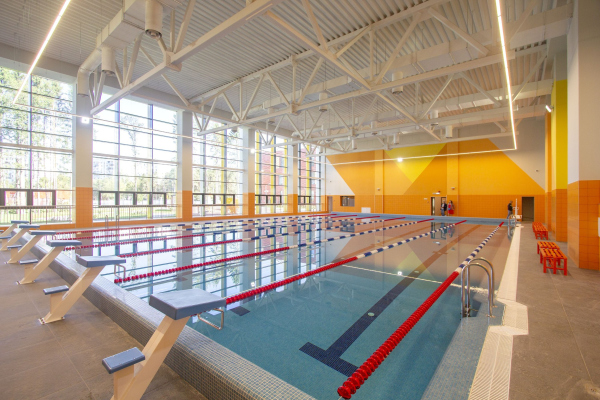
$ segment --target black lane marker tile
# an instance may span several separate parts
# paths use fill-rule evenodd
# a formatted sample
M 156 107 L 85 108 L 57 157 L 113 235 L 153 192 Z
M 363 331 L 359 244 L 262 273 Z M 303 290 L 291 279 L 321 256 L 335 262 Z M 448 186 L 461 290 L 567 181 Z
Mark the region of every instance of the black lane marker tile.
M 250 312 L 249 310 L 241 306 L 236 307 L 229 310 L 240 316 L 242 316 Z

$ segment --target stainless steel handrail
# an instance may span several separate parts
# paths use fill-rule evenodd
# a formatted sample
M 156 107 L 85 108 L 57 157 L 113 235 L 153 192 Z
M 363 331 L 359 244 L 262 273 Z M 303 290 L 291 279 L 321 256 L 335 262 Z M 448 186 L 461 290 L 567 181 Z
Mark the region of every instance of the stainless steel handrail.
M 488 277 L 488 317 L 494 318 L 492 310 L 494 306 L 494 297 L 493 274 L 493 266 L 491 262 L 482 258 L 472 260 L 461 270 L 461 317 L 470 317 L 471 305 L 470 280 L 470 269 L 471 265 L 479 266 L 485 271 Z M 481 260 L 487 263 L 489 267 L 472 261 Z M 465 291 L 465 280 L 466 282 L 466 294 Z M 466 280 L 465 277 L 465 270 L 466 272 Z

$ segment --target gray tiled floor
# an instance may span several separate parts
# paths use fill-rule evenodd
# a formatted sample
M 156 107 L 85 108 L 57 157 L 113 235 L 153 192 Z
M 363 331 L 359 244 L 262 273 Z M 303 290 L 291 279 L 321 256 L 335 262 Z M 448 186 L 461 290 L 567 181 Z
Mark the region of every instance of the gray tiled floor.
M 70 400 L 80 399 L 103 400 L 112 398 L 112 378 L 101 365 L 101 359 L 135 346 L 140 349 L 144 347 L 132 338 L 109 318 L 84 298 L 80 299 L 63 321 L 41 326 L 36 320 L 45 315 L 49 308 L 49 298 L 43 295 L 42 288 L 66 284 L 61 278 L 48 268 L 33 284 L 20 286 L 14 283 L 24 275 L 22 266 L 5 263 L 9 256 L 8 252 L 1 252 L 0 260 L 0 399 L 5 400 L 19 399 Z M 148 400 L 169 399 L 206 399 L 169 368 L 163 364 L 142 399 Z
M 544 274 L 536 249 L 536 241 L 529 223 L 522 229 L 521 240 L 517 300 L 528 307 L 529 327 L 529 335 L 515 337 L 513 351 L 510 393 L 510 400 L 567 400 L 600 399 L 600 272 L 578 269 L 570 259 L 568 273 L 566 277 L 560 272 L 555 275 L 550 272 Z M 566 243 L 559 243 L 562 250 L 567 254 Z

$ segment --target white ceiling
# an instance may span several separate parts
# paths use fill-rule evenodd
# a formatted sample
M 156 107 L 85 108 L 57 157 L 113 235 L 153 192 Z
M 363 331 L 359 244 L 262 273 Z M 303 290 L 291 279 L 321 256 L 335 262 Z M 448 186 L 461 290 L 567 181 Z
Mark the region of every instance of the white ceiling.
M 263 15 L 247 23 L 184 62 L 181 72 L 169 71 L 165 74 L 183 95 L 197 104 L 226 85 L 245 77 L 241 97 L 238 84 L 223 92 L 235 110 L 245 109 L 263 69 L 269 67 L 273 79 L 285 95 L 292 92 L 292 66 L 285 62 L 293 55 L 302 55 L 296 69 L 296 90 L 302 90 L 320 57 L 306 52 L 310 49 Z M 314 126 L 312 136 L 321 138 L 321 124 L 332 135 L 344 133 L 352 118 L 365 116 L 364 125 L 355 129 L 367 129 L 371 120 L 376 121 L 376 128 L 406 124 L 410 120 L 397 111 L 397 106 L 418 117 L 435 98 L 447 79 L 447 74 L 423 80 L 418 85 L 406 84 L 403 94 L 389 97 L 396 108 L 373 93 L 361 94 L 334 103 L 335 113 L 331 108 L 322 114 L 315 108 L 275 121 L 288 131 L 300 130 L 303 135 Z M 545 28 L 551 11 L 566 7 L 566 1 L 536 0 L 531 13 L 521 30 L 525 46 L 511 47 L 518 54 L 510 63 L 511 84 L 516 90 L 532 71 L 528 88 L 514 104 L 522 110 L 545 102 L 548 90 L 541 82 L 551 79 L 552 60 L 546 60 L 548 39 L 536 40 L 536 29 Z M 79 66 L 96 47 L 96 36 L 121 8 L 123 0 L 73 0 L 45 51 L 46 56 Z M 434 18 L 429 17 L 417 24 L 399 52 L 399 60 L 418 57 L 418 61 L 406 63 L 400 68 L 405 78 L 486 57 L 470 46 L 452 50 L 452 46 L 466 43 L 455 32 Z M 338 38 L 393 16 L 402 15 L 423 2 L 419 0 L 308 0 L 326 41 L 341 41 L 338 50 L 349 41 Z M 43 41 L 64 0 L 1 0 L 0 42 L 35 53 Z M 434 8 L 444 17 L 484 45 L 491 55 L 499 53 L 497 33 L 488 35 L 496 30 L 494 0 L 449 0 Z M 445 108 L 434 105 L 442 118 L 503 108 L 507 105 L 500 96 L 496 105 L 464 78 L 455 75 L 437 101 L 447 100 Z M 184 44 L 188 45 L 245 7 L 246 0 L 197 0 Z M 411 23 L 411 15 L 374 31 L 374 61 L 379 71 Z M 269 9 L 308 39 L 319 43 L 301 0 L 285 0 Z M 336 84 L 344 74 L 340 67 L 326 60 L 316 74 L 312 85 L 321 84 L 330 97 L 356 91 L 361 87 L 355 82 Z M 503 92 L 503 64 L 498 62 L 460 71 L 486 91 Z M 285 109 L 275 86 L 265 79 L 252 104 L 248 119 L 266 115 L 269 101 L 276 103 L 276 111 Z M 357 71 L 369 68 L 370 59 L 369 34 L 365 34 L 341 57 Z M 502 3 L 506 29 L 516 26 L 532 0 L 507 0 Z M 144 34 L 142 46 L 156 62 L 162 61 L 163 55 L 156 42 Z M 170 94 L 175 93 L 161 76 L 145 82 L 144 86 Z M 134 81 L 153 67 L 141 53 L 132 76 Z M 177 30 L 183 20 L 188 0 L 178 0 L 182 4 L 174 10 Z M 170 32 L 170 12 L 166 10 L 163 20 L 163 37 L 168 47 Z M 219 96 L 213 108 L 232 114 L 224 98 Z M 318 100 L 318 92 L 308 94 L 305 104 Z M 122 70 L 122 56 L 117 52 L 117 63 Z M 545 16 L 539 24 L 534 17 L 538 14 Z M 448 107 L 449 102 L 456 102 L 458 106 Z M 426 134 L 422 137 L 428 141 L 433 138 Z M 382 83 L 392 78 L 388 73 Z M 212 101 L 207 104 L 205 112 L 212 106 Z M 127 52 L 132 53 L 132 43 Z

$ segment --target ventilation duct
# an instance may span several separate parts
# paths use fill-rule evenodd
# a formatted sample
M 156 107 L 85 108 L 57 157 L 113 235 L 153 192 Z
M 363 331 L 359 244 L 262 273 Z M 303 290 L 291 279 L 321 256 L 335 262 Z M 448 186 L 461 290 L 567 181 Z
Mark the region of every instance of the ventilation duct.
M 115 50 L 121 50 L 125 48 L 138 37 L 140 33 L 144 32 L 145 20 L 145 10 L 146 0 L 124 0 L 122 8 L 117 13 L 102 29 L 95 39 L 95 48 L 79 67 L 77 78 L 77 94 L 81 96 L 88 96 L 90 87 L 89 77 L 97 68 L 102 62 L 102 55 L 101 50 L 103 46 L 107 46 Z M 180 1 L 170 0 L 161 0 L 164 5 L 173 9 L 177 8 L 180 4 Z
M 101 46 L 101 68 L 104 73 L 109 76 L 115 75 L 115 51 L 113 48 L 106 46 Z
M 453 136 L 453 129 L 452 125 L 449 125 L 445 127 L 445 137 L 448 138 L 452 138 Z
M 395 81 L 403 78 L 403 72 L 398 71 L 393 73 L 392 74 L 392 81 Z M 403 93 L 404 87 L 403 85 L 395 87 L 392 90 L 392 94 L 397 95 L 401 94 Z
M 150 37 L 154 39 L 158 39 L 162 37 L 162 30 L 163 8 L 162 4 L 156 0 L 146 0 L 145 7 L 145 33 Z
M 351 146 L 352 150 L 357 150 L 357 147 L 356 142 L 353 138 L 351 141 Z
M 438 110 L 432 110 L 429 115 L 429 119 L 431 120 L 439 118 L 438 117 Z M 431 128 L 433 128 L 437 126 L 438 124 L 438 122 L 432 122 L 431 124 Z
M 271 117 L 267 119 L 267 124 L 270 125 L 274 125 L 275 123 L 275 119 Z M 273 107 L 269 107 L 267 111 L 268 114 L 272 114 L 276 112 L 275 108 Z
M 393 136 L 393 145 L 398 145 L 400 141 L 400 133 L 395 133 Z
M 322 92 L 320 93 L 319 94 L 319 101 L 325 100 L 328 99 L 328 95 L 326 92 Z M 328 105 L 322 105 L 317 109 L 321 112 L 326 112 L 328 109 Z

